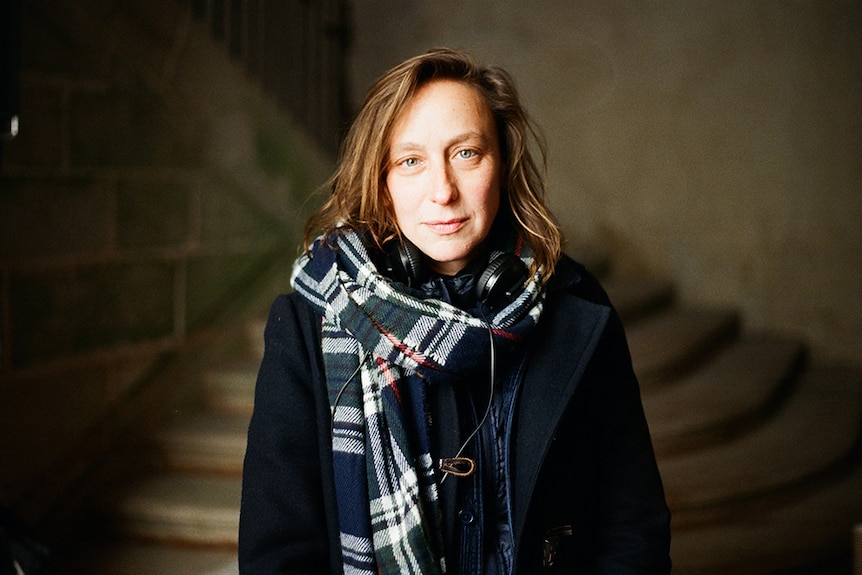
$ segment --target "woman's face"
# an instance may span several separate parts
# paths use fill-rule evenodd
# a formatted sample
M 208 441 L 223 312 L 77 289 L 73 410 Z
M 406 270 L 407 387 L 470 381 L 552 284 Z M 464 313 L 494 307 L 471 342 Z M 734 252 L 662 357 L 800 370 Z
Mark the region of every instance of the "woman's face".
M 483 247 L 500 205 L 500 183 L 502 164 L 496 125 L 490 108 L 477 90 L 468 84 L 451 80 L 435 80 L 421 86 L 394 125 L 389 151 L 386 180 L 399 230 L 429 258 L 431 268 L 440 274 L 454 275 L 464 268 Z

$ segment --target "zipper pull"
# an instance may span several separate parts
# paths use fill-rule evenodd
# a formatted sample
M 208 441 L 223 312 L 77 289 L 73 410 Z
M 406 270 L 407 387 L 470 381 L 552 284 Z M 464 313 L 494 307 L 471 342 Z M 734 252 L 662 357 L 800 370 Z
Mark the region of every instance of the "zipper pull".
M 444 473 L 453 475 L 457 477 L 466 477 L 472 475 L 475 470 L 475 463 L 472 459 L 465 457 L 457 457 L 453 458 L 444 458 L 440 460 L 439 467 L 440 471 Z

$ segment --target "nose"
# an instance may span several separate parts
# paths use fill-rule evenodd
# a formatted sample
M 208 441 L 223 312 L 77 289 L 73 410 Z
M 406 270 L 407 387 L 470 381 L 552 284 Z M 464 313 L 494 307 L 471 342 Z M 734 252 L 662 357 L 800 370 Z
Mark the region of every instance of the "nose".
M 450 166 L 444 163 L 433 170 L 434 175 L 433 178 L 431 194 L 431 201 L 443 205 L 450 203 L 456 200 L 458 196 L 458 187 Z

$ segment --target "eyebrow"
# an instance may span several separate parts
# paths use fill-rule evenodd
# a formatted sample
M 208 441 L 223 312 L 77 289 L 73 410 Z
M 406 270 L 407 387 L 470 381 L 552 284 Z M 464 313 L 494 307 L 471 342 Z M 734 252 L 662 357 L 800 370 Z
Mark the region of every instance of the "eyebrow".
M 447 142 L 447 147 L 467 141 L 474 138 L 479 139 L 483 145 L 487 143 L 488 139 L 482 132 L 472 130 L 455 136 Z M 401 153 L 409 151 L 425 149 L 423 145 L 416 143 L 407 141 L 407 142 L 392 143 L 391 150 L 392 153 Z

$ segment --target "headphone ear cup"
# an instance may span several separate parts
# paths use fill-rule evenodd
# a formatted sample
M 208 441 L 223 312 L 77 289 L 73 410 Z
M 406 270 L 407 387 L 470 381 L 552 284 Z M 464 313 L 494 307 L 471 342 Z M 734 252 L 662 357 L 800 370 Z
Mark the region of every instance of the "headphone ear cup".
M 420 283 L 425 273 L 420 250 L 411 242 L 406 238 L 402 238 L 402 240 L 393 242 L 393 246 L 387 253 L 387 260 L 386 262 L 387 274 L 390 278 L 403 283 L 410 287 L 414 286 Z
M 529 270 L 524 262 L 513 254 L 502 253 L 492 258 L 488 265 L 479 278 L 476 285 L 476 294 L 479 300 L 493 309 L 510 299 L 517 290 L 525 284 L 529 276 Z

